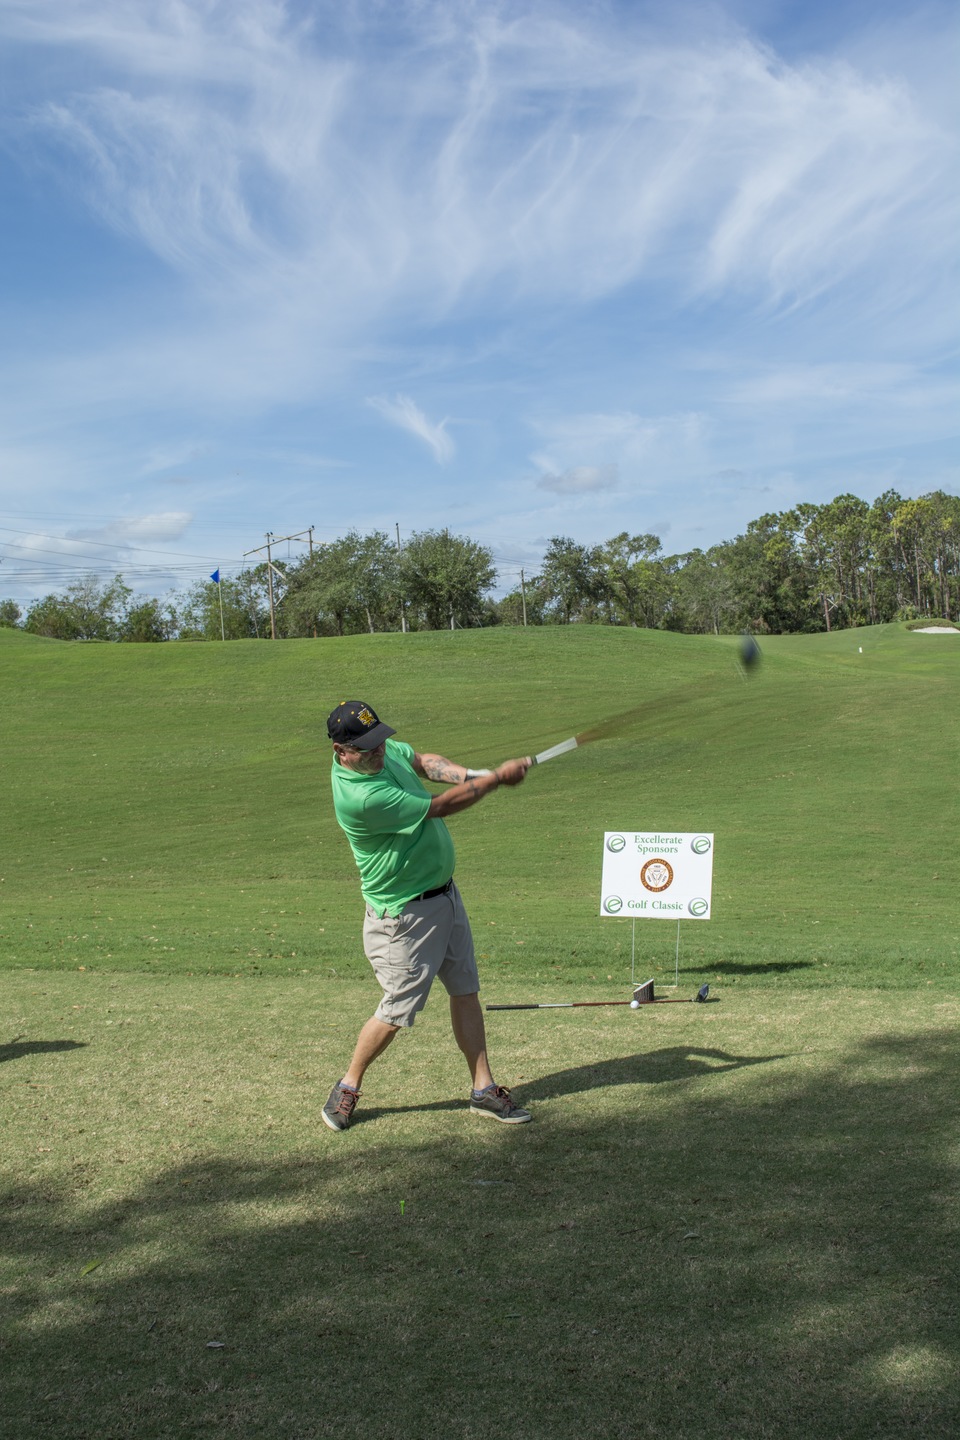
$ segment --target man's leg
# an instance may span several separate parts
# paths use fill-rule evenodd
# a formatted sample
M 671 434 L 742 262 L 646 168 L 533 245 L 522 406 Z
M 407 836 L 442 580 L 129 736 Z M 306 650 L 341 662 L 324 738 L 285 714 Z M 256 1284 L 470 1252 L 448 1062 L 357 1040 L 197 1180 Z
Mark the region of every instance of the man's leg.
M 472 1111 L 512 1124 L 523 1123 L 531 1119 L 530 1113 L 515 1103 L 509 1091 L 494 1084 L 486 1053 L 483 1015 L 477 992 L 467 995 L 450 997 L 451 1019 L 455 1036 L 471 1070 L 473 1089 L 470 1105 Z
M 400 1027 L 387 1024 L 373 1015 L 366 1023 L 361 1030 L 349 1068 L 342 1078 L 341 1084 L 359 1091 L 366 1068 L 381 1055 L 393 1040 Z
M 467 995 L 450 995 L 450 1008 L 452 1028 L 458 1045 L 465 1057 L 471 1073 L 473 1088 L 478 1091 L 489 1087 L 494 1083 L 487 1057 L 483 1014 L 477 993 Z
M 324 1122 L 331 1130 L 340 1131 L 348 1128 L 356 1105 L 363 1076 L 367 1068 L 391 1043 L 399 1027 L 384 1022 L 374 1016 L 369 1019 L 361 1030 L 349 1068 L 339 1083 L 335 1085 L 320 1114 Z
M 447 954 L 440 975 L 450 994 L 451 1021 L 455 1037 L 471 1071 L 473 1093 L 470 1103 L 471 1109 L 509 1123 L 521 1123 L 530 1119 L 530 1114 L 514 1103 L 508 1090 L 495 1086 L 487 1056 L 483 1013 L 479 1000 L 479 978 L 469 921 L 458 889 L 454 884 L 449 898 L 454 914 Z

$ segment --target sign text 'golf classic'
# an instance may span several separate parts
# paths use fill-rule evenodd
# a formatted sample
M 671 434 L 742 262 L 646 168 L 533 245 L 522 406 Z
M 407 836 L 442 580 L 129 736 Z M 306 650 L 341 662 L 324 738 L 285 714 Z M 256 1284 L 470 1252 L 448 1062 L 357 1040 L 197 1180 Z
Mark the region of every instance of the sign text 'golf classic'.
M 714 838 L 711 832 L 607 832 L 604 836 L 600 915 L 656 919 L 710 919 Z

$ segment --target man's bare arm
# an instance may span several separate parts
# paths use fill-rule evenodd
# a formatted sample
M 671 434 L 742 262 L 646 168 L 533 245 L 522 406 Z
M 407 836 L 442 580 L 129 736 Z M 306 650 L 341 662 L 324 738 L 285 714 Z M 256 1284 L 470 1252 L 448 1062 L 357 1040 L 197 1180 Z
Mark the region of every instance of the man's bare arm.
M 532 762 L 527 758 L 510 760 L 488 773 L 474 776 L 459 783 L 452 784 L 445 792 L 432 798 L 426 818 L 444 818 L 469 808 L 502 785 L 515 786 L 522 782 Z M 465 772 L 465 767 L 456 766 L 452 768 Z M 435 778 L 426 771 L 428 778 Z
M 439 755 L 430 753 L 415 753 L 413 760 L 413 767 L 420 776 L 437 782 L 451 785 L 460 784 L 468 778 L 468 768 Z

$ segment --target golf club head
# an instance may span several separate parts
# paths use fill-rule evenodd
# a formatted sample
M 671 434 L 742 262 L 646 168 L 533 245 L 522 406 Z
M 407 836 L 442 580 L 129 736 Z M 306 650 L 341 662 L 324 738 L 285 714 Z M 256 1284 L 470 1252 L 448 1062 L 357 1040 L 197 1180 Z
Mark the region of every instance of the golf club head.
M 706 1001 L 709 993 L 709 984 L 703 984 L 700 988 L 695 998 L 695 1002 L 702 1003 Z

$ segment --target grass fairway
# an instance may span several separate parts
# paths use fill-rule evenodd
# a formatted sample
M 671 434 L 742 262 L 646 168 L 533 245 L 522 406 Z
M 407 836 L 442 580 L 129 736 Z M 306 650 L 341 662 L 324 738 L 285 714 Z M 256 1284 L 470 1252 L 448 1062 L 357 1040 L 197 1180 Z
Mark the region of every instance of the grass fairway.
M 960 1425 L 957 1295 L 958 1002 L 923 993 L 736 989 L 714 1005 L 496 1016 L 494 1047 L 536 1113 L 533 1125 L 507 1128 L 465 1112 L 461 1060 L 448 1037 L 440 997 L 370 1074 L 358 1123 L 337 1137 L 316 1118 L 348 1033 L 368 1014 L 370 987 L 350 981 L 17 973 L 4 977 L 6 1012 L 25 1037 L 0 1047 L 4 1108 L 5 1227 L 2 1433 L 23 1440 L 68 1440 L 204 1436 L 472 1440 L 490 1436 L 569 1437 L 954 1437 Z
M 477 765 L 538 749 L 640 703 L 651 707 L 619 735 L 564 756 L 531 775 L 521 791 L 501 794 L 454 820 L 461 879 L 490 981 L 580 985 L 622 978 L 631 948 L 630 922 L 598 918 L 601 839 L 604 829 L 706 829 L 717 833 L 713 920 L 684 926 L 682 958 L 687 971 L 728 983 L 910 983 L 952 977 L 960 951 L 957 776 L 960 771 L 960 641 L 889 626 L 832 635 L 768 639 L 759 672 L 745 683 L 737 673 L 733 640 L 578 627 L 219 645 L 72 646 L 0 629 L 5 771 L 4 861 L 0 871 L 0 963 L 18 966 L 204 973 L 365 974 L 355 868 L 331 814 L 324 716 L 346 694 L 368 698 L 413 743 Z M 676 929 L 640 923 L 637 962 L 654 975 L 672 972 Z
M 0 630 L 5 772 L 0 905 L 0 1158 L 4 1174 L 0 1434 L 26 1440 L 231 1436 L 400 1440 L 667 1436 L 685 1440 L 956 1435 L 960 1429 L 957 1284 L 958 880 L 960 641 L 887 628 L 766 641 L 759 674 L 741 679 L 732 640 L 572 627 L 257 645 L 69 646 Z M 536 750 L 633 706 L 648 706 L 622 733 L 557 760 L 452 822 L 488 1000 L 624 997 L 630 966 L 631 922 L 597 916 L 602 831 L 665 828 L 715 831 L 714 919 L 683 926 L 681 993 L 709 979 L 716 1002 L 706 1006 L 500 1013 L 489 1017 L 496 1073 L 535 1111 L 534 1124 L 509 1129 L 465 1112 L 463 1063 L 448 1035 L 442 994 L 369 1074 L 357 1124 L 337 1137 L 321 1126 L 318 1110 L 377 994 L 360 949 L 357 874 L 330 812 L 324 716 L 345 695 L 369 698 L 405 738 L 476 765 Z M 672 976 L 675 926 L 637 924 L 637 971 Z

